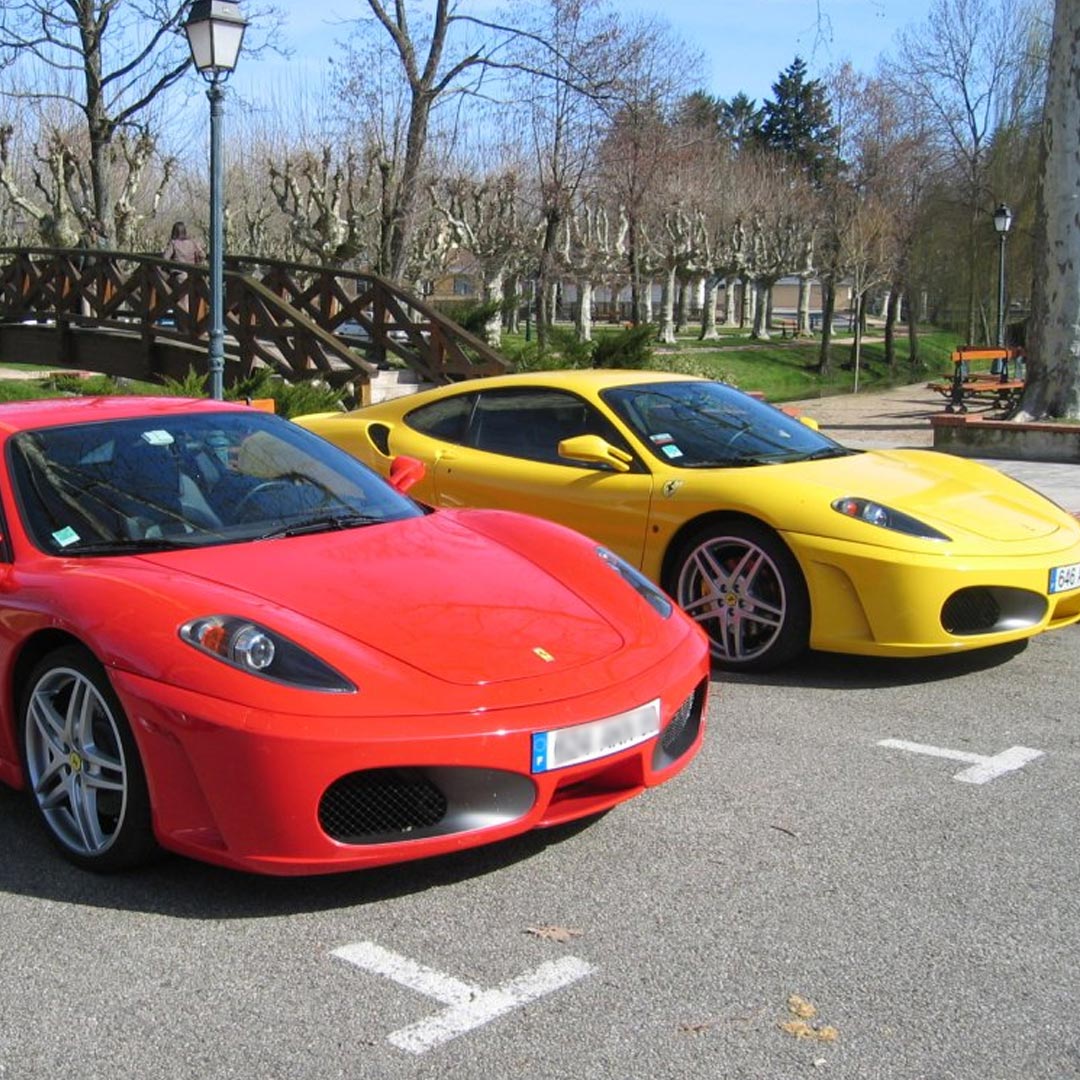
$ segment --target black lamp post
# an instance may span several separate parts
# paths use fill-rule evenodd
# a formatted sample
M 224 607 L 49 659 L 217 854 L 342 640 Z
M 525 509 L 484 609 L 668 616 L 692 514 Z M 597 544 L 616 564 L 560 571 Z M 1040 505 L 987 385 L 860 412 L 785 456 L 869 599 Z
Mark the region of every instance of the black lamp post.
M 223 346 L 224 330 L 222 167 L 220 123 L 223 112 L 222 103 L 224 94 L 221 84 L 235 68 L 247 24 L 240 14 L 237 0 L 193 0 L 185 27 L 194 66 L 209 83 L 207 94 L 211 107 L 210 122 L 210 321 L 208 363 L 212 398 L 220 400 L 223 396 L 224 350 Z
M 997 345 L 1002 348 L 1005 343 L 1005 327 L 1006 305 L 1005 282 L 1005 253 L 1006 237 L 1012 222 L 1012 212 L 1006 204 L 1002 203 L 995 210 L 993 216 L 993 223 L 999 239 L 998 317 L 997 340 Z

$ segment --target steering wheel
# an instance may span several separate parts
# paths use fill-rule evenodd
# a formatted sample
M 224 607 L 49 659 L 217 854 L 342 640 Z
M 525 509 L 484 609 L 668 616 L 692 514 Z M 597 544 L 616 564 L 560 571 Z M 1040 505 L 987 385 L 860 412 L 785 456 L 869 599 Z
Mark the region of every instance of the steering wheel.
M 285 489 L 293 487 L 295 481 L 291 479 L 275 478 L 260 482 L 241 497 L 234 510 L 234 516 L 239 522 L 244 519 L 245 511 L 248 510 L 257 497 L 278 489 Z

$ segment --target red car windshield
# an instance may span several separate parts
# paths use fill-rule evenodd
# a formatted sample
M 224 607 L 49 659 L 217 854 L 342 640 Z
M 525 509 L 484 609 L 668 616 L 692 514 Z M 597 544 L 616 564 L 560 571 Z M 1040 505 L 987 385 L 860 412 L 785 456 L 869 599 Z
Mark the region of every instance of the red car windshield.
M 421 514 L 421 510 L 355 459 L 288 421 L 252 410 L 179 413 L 132 419 L 42 428 L 17 434 L 10 442 L 8 459 L 22 516 L 32 540 L 44 551 L 68 555 L 115 554 L 131 551 L 203 546 L 320 530 L 377 524 Z

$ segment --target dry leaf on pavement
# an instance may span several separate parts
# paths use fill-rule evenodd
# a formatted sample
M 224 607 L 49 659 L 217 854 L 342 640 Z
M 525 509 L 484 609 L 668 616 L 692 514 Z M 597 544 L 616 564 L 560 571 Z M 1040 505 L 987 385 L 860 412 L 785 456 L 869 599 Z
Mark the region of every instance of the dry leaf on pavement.
M 561 943 L 566 943 L 576 937 L 580 937 L 583 932 L 558 926 L 543 925 L 527 927 L 526 932 L 541 939 Z

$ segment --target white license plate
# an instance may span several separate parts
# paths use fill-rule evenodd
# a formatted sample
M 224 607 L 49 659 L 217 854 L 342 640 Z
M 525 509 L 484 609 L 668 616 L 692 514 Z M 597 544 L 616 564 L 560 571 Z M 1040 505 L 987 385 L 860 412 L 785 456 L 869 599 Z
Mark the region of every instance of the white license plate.
M 1070 565 L 1054 568 L 1050 571 L 1049 584 L 1049 593 L 1053 594 L 1063 592 L 1080 587 L 1080 563 L 1075 563 Z
M 549 771 L 601 758 L 628 748 L 655 736 L 660 731 L 660 703 L 658 699 L 645 705 L 618 715 L 569 727 L 532 734 L 532 772 L 537 773 Z

